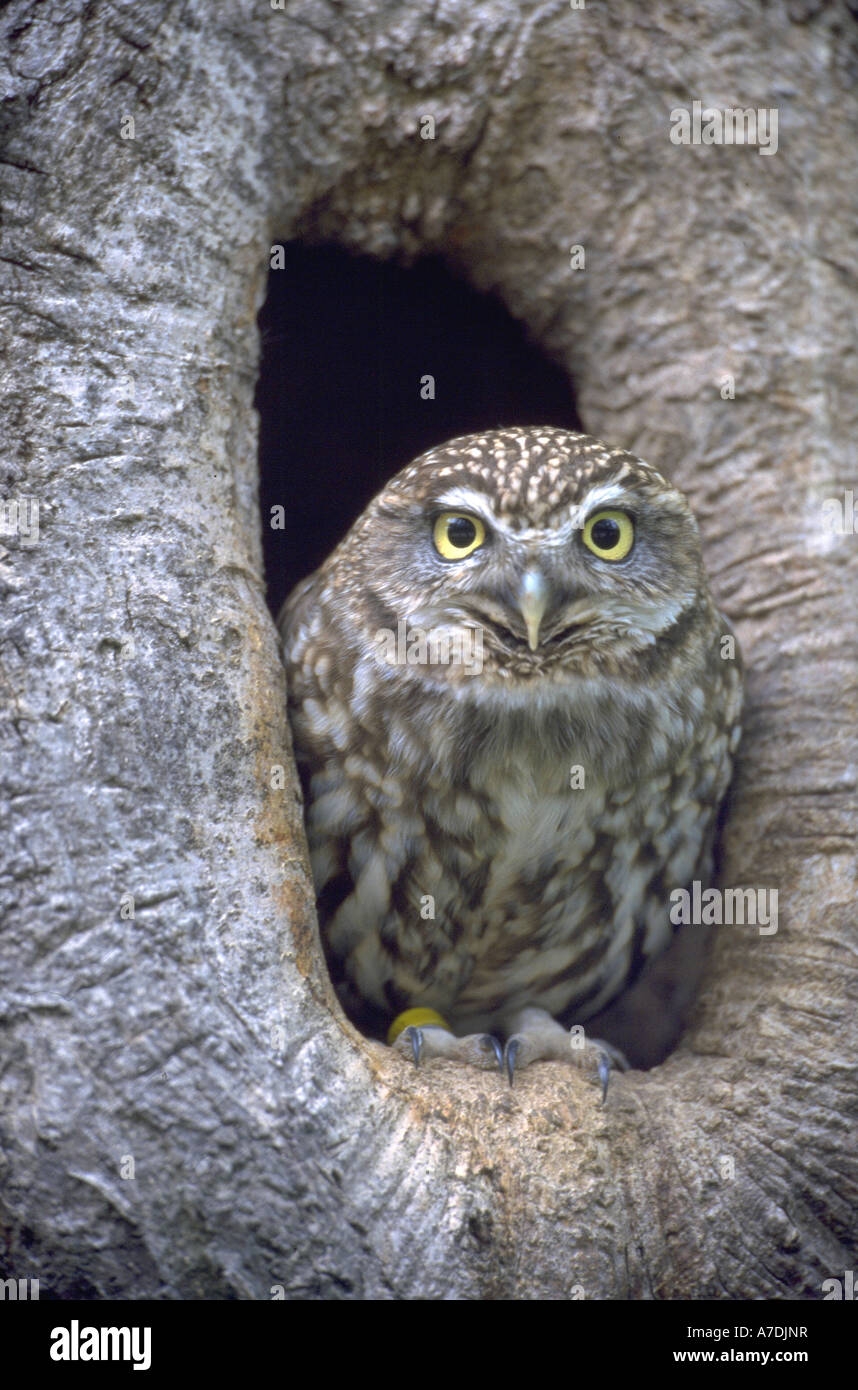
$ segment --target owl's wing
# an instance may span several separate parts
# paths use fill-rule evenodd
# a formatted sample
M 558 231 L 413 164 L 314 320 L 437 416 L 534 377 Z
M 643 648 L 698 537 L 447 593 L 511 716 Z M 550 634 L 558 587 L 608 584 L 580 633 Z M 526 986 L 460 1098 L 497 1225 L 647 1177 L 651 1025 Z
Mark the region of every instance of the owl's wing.
M 297 585 L 285 602 L 276 621 L 282 638 L 288 689 L 288 707 L 296 761 L 304 793 L 305 821 L 317 902 L 318 921 L 332 981 L 347 1014 L 365 1030 L 381 1038 L 389 1022 L 389 1011 L 381 1011 L 359 997 L 345 975 L 344 958 L 365 932 L 374 935 L 384 917 L 382 902 L 373 910 L 371 871 L 362 876 L 361 852 L 372 861 L 379 825 L 371 800 L 372 787 L 348 773 L 343 752 L 348 746 L 365 755 L 366 733 L 356 718 L 352 700 L 352 663 L 343 656 L 347 645 L 337 627 L 338 615 L 331 607 L 323 573 L 318 571 Z M 393 874 L 401 865 L 386 865 Z

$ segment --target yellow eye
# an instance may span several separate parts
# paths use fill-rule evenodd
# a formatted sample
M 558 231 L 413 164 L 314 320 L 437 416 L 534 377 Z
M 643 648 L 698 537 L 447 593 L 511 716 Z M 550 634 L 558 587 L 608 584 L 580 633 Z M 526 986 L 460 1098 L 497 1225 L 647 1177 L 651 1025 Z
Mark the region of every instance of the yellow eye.
M 634 542 L 634 526 L 630 517 L 623 512 L 616 510 L 600 510 L 587 519 L 583 529 L 583 540 L 588 549 L 600 558 L 612 561 L 622 560 L 628 555 Z
M 438 553 L 447 560 L 454 560 L 466 558 L 482 545 L 485 539 L 485 527 L 479 518 L 460 513 L 448 512 L 439 516 L 434 525 L 433 540 Z

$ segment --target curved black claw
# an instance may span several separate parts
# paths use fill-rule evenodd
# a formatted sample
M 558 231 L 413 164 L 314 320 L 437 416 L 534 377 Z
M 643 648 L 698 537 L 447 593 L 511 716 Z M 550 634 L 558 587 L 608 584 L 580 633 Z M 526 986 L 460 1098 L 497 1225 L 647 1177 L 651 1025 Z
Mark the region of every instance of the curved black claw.
M 514 1082 L 515 1060 L 520 1050 L 521 1044 L 518 1039 L 514 1038 L 509 1040 L 506 1046 L 504 1057 L 508 1077 L 511 1088 Z
M 423 1052 L 423 1046 L 424 1042 L 422 1029 L 414 1026 L 410 1026 L 405 1030 L 406 1036 L 410 1039 L 415 1067 L 419 1067 L 420 1062 Z
M 503 1054 L 499 1040 L 492 1035 L 486 1035 L 489 1042 L 493 1048 L 500 1072 L 503 1073 Z
M 599 1077 L 602 1085 L 602 1103 L 604 1104 L 606 1100 L 608 1085 L 613 1066 L 612 1060 L 608 1053 L 600 1049 L 598 1055 L 598 1060 L 597 1064 Z

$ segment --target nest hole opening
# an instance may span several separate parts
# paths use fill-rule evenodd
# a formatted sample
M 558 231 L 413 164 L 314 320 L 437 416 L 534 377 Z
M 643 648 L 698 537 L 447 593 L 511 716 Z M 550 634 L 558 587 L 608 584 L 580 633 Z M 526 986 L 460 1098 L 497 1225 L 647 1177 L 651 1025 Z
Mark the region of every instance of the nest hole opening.
M 418 454 L 457 435 L 505 426 L 545 424 L 580 430 L 572 387 L 566 373 L 537 347 L 496 296 L 478 292 L 453 273 L 439 256 L 427 257 L 406 268 L 332 246 L 285 245 L 282 268 L 269 271 L 268 295 L 259 316 L 262 352 L 255 404 L 259 414 L 260 500 L 269 606 L 275 615 L 294 584 L 322 562 L 381 486 Z

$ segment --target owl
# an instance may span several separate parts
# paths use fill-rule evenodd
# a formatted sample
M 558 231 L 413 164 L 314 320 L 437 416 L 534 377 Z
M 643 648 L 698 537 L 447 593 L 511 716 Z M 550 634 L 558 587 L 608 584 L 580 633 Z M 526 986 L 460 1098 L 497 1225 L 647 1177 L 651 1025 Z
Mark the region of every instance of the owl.
M 620 997 L 673 941 L 675 893 L 709 877 L 716 821 L 740 735 L 743 672 L 734 636 L 710 595 L 695 520 L 685 498 L 653 466 L 621 449 L 563 429 L 528 426 L 457 438 L 424 454 L 391 479 L 320 568 L 293 591 L 280 614 L 293 734 L 324 949 L 342 1004 L 357 1024 L 418 1061 L 437 1056 L 515 1074 L 535 1060 L 595 1056 L 604 1087 L 611 1065 L 625 1065 L 620 1051 L 578 1029 Z

